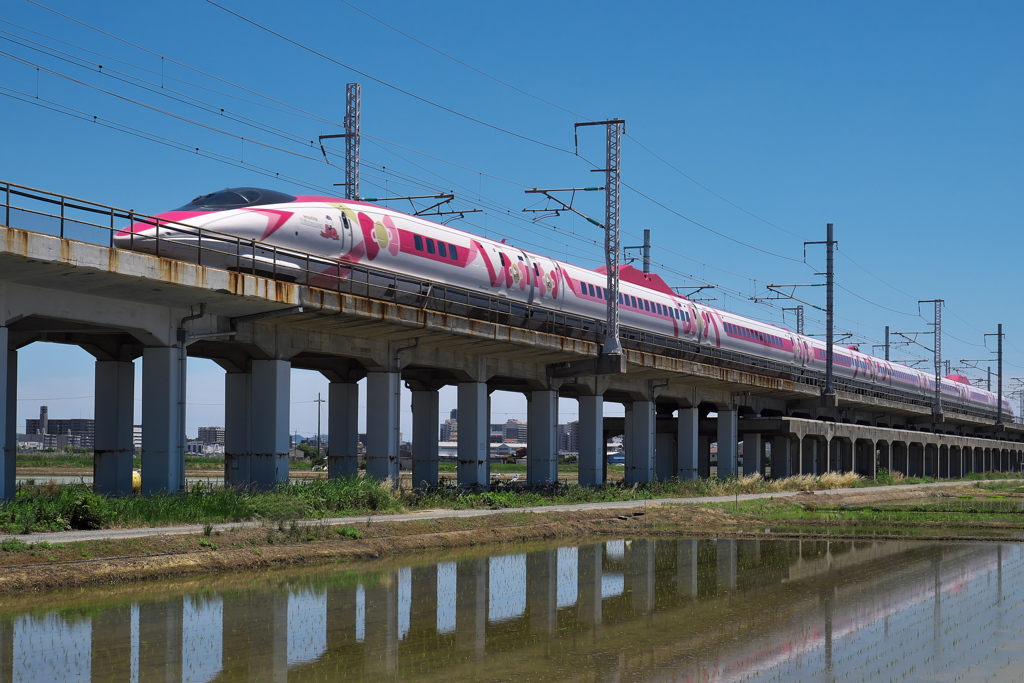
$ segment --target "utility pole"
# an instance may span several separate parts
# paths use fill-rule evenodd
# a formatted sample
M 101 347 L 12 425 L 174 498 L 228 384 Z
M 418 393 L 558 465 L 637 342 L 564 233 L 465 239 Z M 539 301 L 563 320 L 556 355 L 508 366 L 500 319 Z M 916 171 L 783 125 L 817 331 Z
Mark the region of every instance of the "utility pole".
M 796 315 L 796 330 L 797 334 L 802 335 L 804 334 L 804 306 L 799 306 L 788 308 L 784 307 L 782 311 L 794 311 Z
M 989 333 L 984 335 L 985 337 L 992 336 L 997 336 L 997 407 L 996 428 L 1003 428 L 1003 408 L 1002 404 L 1003 392 L 1003 384 L 1002 380 L 1003 374 L 1003 336 L 1002 324 L 1000 323 L 997 328 L 997 333 L 993 334 Z
M 318 403 L 317 438 L 317 458 L 322 457 L 321 447 L 321 405 L 326 400 L 322 399 L 320 391 L 318 393 L 318 397 L 316 401 Z
M 644 274 L 650 274 L 650 249 L 651 245 L 650 238 L 650 229 L 644 229 L 643 234 L 643 245 L 627 246 L 623 247 L 623 252 L 630 250 L 640 249 L 642 256 L 642 264 Z
M 826 308 L 826 383 L 824 396 L 827 403 L 835 407 L 834 370 L 833 366 L 834 332 L 834 251 L 837 243 L 834 239 L 833 223 L 827 223 L 826 236 L 826 241 L 805 242 L 805 251 L 807 245 L 816 244 L 826 244 L 826 250 Z
M 326 150 L 322 144 L 325 139 L 345 138 L 346 142 L 345 171 L 345 182 L 341 184 L 335 183 L 335 186 L 342 185 L 346 187 L 346 193 L 349 199 L 360 200 L 360 153 L 361 131 L 361 87 L 359 83 L 348 83 L 346 87 L 346 111 L 343 123 L 347 133 L 324 135 L 319 136 L 320 147 L 325 160 L 328 160 Z
M 884 359 L 889 362 L 890 358 L 890 328 L 887 324 L 885 327 L 885 344 L 884 348 L 885 354 Z
M 933 300 L 919 300 L 919 306 L 923 303 L 934 303 L 934 320 L 933 324 L 934 342 L 935 402 L 933 406 L 933 417 L 935 422 L 942 422 L 942 407 L 941 384 L 942 373 L 941 338 L 941 311 L 944 300 L 938 299 Z

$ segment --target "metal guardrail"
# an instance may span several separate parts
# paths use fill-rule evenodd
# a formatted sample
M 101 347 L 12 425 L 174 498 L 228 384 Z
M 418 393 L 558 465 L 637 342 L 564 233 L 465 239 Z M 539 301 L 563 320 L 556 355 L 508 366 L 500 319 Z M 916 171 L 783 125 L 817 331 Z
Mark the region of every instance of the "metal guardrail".
M 155 252 L 201 265 L 211 265 L 290 282 L 300 281 L 315 287 L 461 317 L 598 343 L 603 339 L 606 321 L 577 316 L 487 295 L 475 291 L 267 244 L 257 241 L 198 228 L 94 202 L 2 181 L 4 224 L 9 227 L 115 248 L 114 235 L 133 224 L 150 224 L 156 229 Z M 825 387 L 824 373 L 774 361 L 624 326 L 621 330 L 623 348 L 680 359 L 716 363 L 729 368 L 783 378 L 808 387 Z M 928 408 L 932 403 L 920 396 L 849 379 L 835 378 L 837 390 Z M 945 406 L 965 416 L 993 419 L 994 414 L 949 399 Z M 333 269 L 337 275 L 323 273 Z

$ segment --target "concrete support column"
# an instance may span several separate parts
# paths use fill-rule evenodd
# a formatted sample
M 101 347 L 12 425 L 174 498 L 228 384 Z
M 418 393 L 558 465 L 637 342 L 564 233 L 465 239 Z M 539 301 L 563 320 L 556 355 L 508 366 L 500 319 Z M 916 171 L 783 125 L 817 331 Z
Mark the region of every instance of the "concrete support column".
M 594 543 L 578 547 L 578 566 L 577 577 L 578 585 L 577 600 L 579 621 L 585 625 L 596 626 L 600 624 L 602 620 L 603 590 L 603 555 L 604 543 Z
M 645 615 L 654 609 L 655 599 L 655 541 L 651 539 L 636 539 L 627 546 L 624 560 L 625 564 L 625 573 L 626 591 L 632 594 L 632 606 L 635 611 Z
M 392 679 L 397 671 L 399 638 L 398 631 L 398 582 L 396 573 L 393 569 L 374 585 L 364 586 L 365 605 L 364 658 L 364 677 L 370 680 L 385 680 Z
M 738 415 L 736 409 L 718 410 L 717 427 L 718 451 L 717 456 L 718 462 L 717 477 L 722 478 L 738 475 Z
M 530 632 L 550 635 L 557 632 L 557 589 L 558 583 L 557 550 L 552 549 L 528 553 L 526 559 L 527 612 L 529 616 Z
M 133 361 L 125 362 L 97 360 L 95 366 L 95 396 L 94 411 L 95 421 L 94 444 L 94 492 L 118 497 L 132 494 L 132 481 L 134 406 L 134 387 L 135 371 Z
M 531 392 L 527 395 L 528 431 L 527 464 L 527 483 L 533 485 L 542 485 L 548 482 L 554 482 L 558 479 L 557 457 L 558 392 L 549 390 Z
M 776 436 L 771 443 L 771 473 L 772 479 L 779 479 L 788 477 L 792 475 L 792 468 L 790 452 L 791 446 L 791 441 L 789 437 L 785 436 Z
M 699 477 L 698 464 L 698 457 L 699 445 L 698 441 L 699 415 L 698 408 L 678 408 L 677 455 L 677 475 L 680 480 L 691 480 Z
M 358 476 L 358 407 L 359 391 L 358 384 L 353 382 L 332 382 L 328 386 L 328 452 L 327 462 L 329 479 Z M 414 420 L 415 418 L 415 394 L 414 396 Z M 435 423 L 437 413 L 435 409 Z
M 762 446 L 763 442 L 762 435 L 758 433 L 745 433 L 743 440 L 744 445 L 743 454 L 743 475 L 762 474 Z
M 150 347 L 143 350 L 142 416 L 143 422 L 142 447 L 142 493 L 148 495 L 163 492 L 175 493 L 184 489 L 184 435 L 183 414 L 185 362 L 179 347 Z
M 605 442 L 603 428 L 603 396 L 579 396 L 579 467 L 578 476 L 580 486 L 599 486 L 604 483 Z
M 225 376 L 225 486 L 249 487 L 252 480 L 251 416 L 252 388 L 252 374 L 244 372 L 228 372 Z
M 457 468 L 458 484 L 463 487 L 489 486 L 489 413 L 487 384 L 483 382 L 463 382 L 458 384 L 458 396 L 457 400 L 459 437 L 457 448 Z
M 624 484 L 629 485 L 640 483 L 647 483 L 655 480 L 655 465 L 654 461 L 655 449 L 655 404 L 651 401 L 637 401 L 632 404 L 632 410 L 627 405 L 626 416 L 626 431 L 628 438 L 625 463 Z
M 457 565 L 456 594 L 456 647 L 461 650 L 472 650 L 478 659 L 486 654 L 486 630 L 488 603 L 488 586 L 489 580 L 488 561 L 485 557 L 476 559 L 459 561 Z M 460 407 L 459 419 L 460 437 L 462 427 L 461 423 L 462 415 Z
M 664 481 L 676 476 L 678 471 L 677 460 L 676 429 L 667 432 L 661 430 L 657 427 L 658 421 L 656 417 L 654 440 L 654 466 L 656 480 Z M 675 427 L 674 418 L 670 419 Z M 670 421 L 662 419 L 663 423 Z
M 437 485 L 439 479 L 439 417 L 439 394 L 436 389 L 411 390 L 412 418 L 413 422 L 412 439 L 412 488 Z
M 398 486 L 399 478 L 400 406 L 400 373 L 375 371 L 367 374 L 367 414 L 373 418 L 367 421 L 366 470 L 367 476 L 379 480 L 390 480 L 394 486 Z M 460 436 L 462 422 L 460 409 Z
M 949 473 L 949 478 L 959 478 L 963 476 L 964 472 L 964 448 L 960 446 L 950 446 Z
M 842 451 L 843 441 L 839 439 L 828 439 L 826 443 L 824 472 L 842 472 Z
M 702 435 L 698 435 L 698 474 L 700 478 L 706 479 L 710 477 L 711 461 L 711 441 L 710 437 Z
M 0 499 L 14 499 L 16 484 L 17 418 L 17 351 L 8 349 L 8 329 L 0 326 L 0 439 L 2 439 L 2 451 L 0 451 Z
M 289 476 L 288 453 L 290 449 L 289 419 L 290 415 L 290 362 L 282 360 L 252 360 L 252 371 L 251 434 L 252 460 L 250 485 L 258 489 L 267 490 L 280 483 L 287 483 Z
M 918 477 L 922 475 L 923 447 L 918 443 L 909 443 L 907 450 L 907 477 Z
M 183 597 L 179 596 L 151 602 L 143 602 L 139 604 L 139 663 L 140 679 L 148 681 L 158 679 L 170 682 L 183 680 Z

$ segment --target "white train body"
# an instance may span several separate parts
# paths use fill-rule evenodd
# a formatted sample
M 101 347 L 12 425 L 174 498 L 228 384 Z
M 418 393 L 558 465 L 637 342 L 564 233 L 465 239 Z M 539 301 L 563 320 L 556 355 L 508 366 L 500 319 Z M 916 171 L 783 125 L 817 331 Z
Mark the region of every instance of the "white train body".
M 464 288 L 542 308 L 600 320 L 606 317 L 605 269 L 589 270 L 446 226 L 368 203 L 318 196 L 296 196 L 255 188 L 234 188 L 198 198 L 183 208 L 157 215 L 158 225 L 149 222 L 138 222 L 115 235 L 117 246 L 193 261 L 201 245 L 203 265 L 234 269 L 242 261 L 234 242 L 238 237 L 253 244 L 244 262 L 257 272 L 291 273 L 311 285 L 328 284 L 346 276 L 349 264 L 363 264 L 377 269 Z M 674 293 L 657 275 L 647 275 L 626 265 L 620 272 L 620 325 L 821 372 L 825 372 L 825 342 L 775 326 L 707 306 Z M 853 348 L 834 348 L 834 375 L 899 390 L 926 400 L 936 392 L 934 375 L 864 354 Z M 964 377 L 942 378 L 943 398 L 996 413 L 997 395 L 971 386 Z M 290 252 L 314 255 L 314 260 L 300 263 Z M 1003 413 L 1009 420 L 1014 412 L 1004 398 Z M 218 239 L 217 233 L 230 236 L 230 241 Z

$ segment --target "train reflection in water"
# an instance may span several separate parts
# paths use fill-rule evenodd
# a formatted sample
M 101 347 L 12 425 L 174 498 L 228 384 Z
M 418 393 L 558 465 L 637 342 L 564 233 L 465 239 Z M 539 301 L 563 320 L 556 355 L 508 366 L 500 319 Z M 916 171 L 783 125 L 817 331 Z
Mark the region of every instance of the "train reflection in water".
M 1022 552 L 1018 544 L 637 539 L 500 554 L 465 556 L 451 562 L 371 569 L 254 574 L 244 580 L 214 577 L 211 588 L 152 586 L 126 597 L 67 595 L 62 609 L 0 614 L 0 680 L 145 680 L 151 677 L 197 681 L 288 680 L 472 680 L 492 677 L 540 680 L 788 680 L 857 671 L 871 681 L 876 670 L 901 681 L 901 670 L 911 679 L 958 666 L 984 673 L 1018 649 L 1015 621 L 1002 613 L 1021 603 Z

